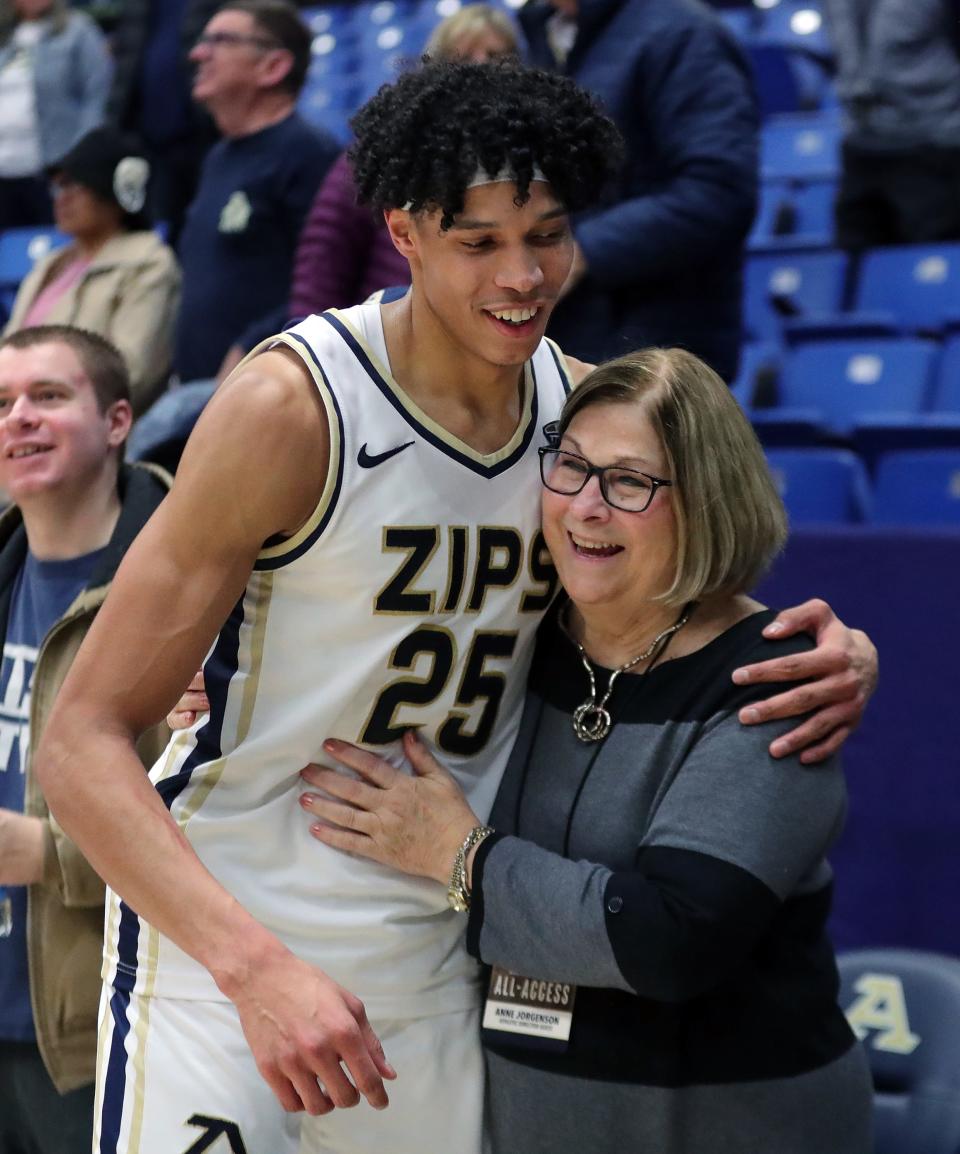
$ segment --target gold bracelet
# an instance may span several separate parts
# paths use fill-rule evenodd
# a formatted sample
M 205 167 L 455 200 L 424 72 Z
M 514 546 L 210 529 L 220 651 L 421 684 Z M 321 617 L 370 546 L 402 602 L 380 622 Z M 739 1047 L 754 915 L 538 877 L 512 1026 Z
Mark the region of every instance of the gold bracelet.
M 466 857 L 470 850 L 494 832 L 492 828 L 484 825 L 478 825 L 471 830 L 459 848 L 455 857 L 447 895 L 449 905 L 457 912 L 468 912 L 470 907 L 471 893 L 467 883 Z

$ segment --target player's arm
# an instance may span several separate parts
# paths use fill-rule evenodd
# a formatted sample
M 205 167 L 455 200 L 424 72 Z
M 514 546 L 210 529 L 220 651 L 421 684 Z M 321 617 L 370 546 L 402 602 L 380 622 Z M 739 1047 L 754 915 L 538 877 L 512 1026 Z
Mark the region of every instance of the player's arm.
M 326 478 L 329 438 L 321 404 L 292 354 L 277 350 L 256 357 L 214 395 L 188 443 L 172 491 L 128 551 L 107 598 L 63 684 L 33 764 L 49 807 L 95 868 L 126 902 L 209 970 L 223 993 L 235 1003 L 258 1066 L 286 1109 L 321 1112 L 359 1100 L 341 1068 L 341 1060 L 372 1105 L 386 1105 L 381 1074 L 390 1075 L 358 1001 L 318 971 L 295 958 L 206 871 L 143 772 L 135 750 L 136 735 L 164 717 L 192 677 L 244 588 L 262 543 L 275 534 L 296 532 L 316 506 Z
M 864 632 L 847 628 L 824 601 L 815 599 L 783 611 L 763 632 L 770 639 L 785 638 L 806 630 L 816 639 L 816 649 L 736 669 L 732 678 L 739 684 L 801 680 L 806 682 L 784 693 L 764 699 L 742 709 L 738 717 L 745 724 L 758 724 L 777 719 L 812 714 L 804 723 L 775 740 L 770 747 L 771 756 L 782 757 L 800 751 L 800 761 L 807 765 L 823 761 L 839 748 L 859 722 L 878 681 L 878 651 Z

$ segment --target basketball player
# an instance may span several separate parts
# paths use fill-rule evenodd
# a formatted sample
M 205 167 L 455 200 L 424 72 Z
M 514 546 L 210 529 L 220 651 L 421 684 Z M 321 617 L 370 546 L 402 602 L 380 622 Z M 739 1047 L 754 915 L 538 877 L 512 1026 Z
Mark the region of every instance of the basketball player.
M 353 161 L 360 190 L 385 215 L 394 243 L 410 262 L 413 288 L 404 300 L 312 317 L 254 354 L 217 393 L 189 442 L 171 495 L 134 548 L 51 718 L 37 771 L 57 816 L 117 892 L 108 914 L 98 1096 L 99 1151 L 168 1154 L 204 1149 L 223 1133 L 235 1152 L 282 1154 L 293 1150 L 390 1154 L 479 1154 L 482 1089 L 474 971 L 443 889 L 331 851 L 311 838 L 298 803 L 301 766 L 321 759 L 326 736 L 367 743 L 399 759 L 401 732 L 414 725 L 442 752 L 479 813 L 488 809 L 517 726 L 534 629 L 555 588 L 539 535 L 537 448 L 577 372 L 542 335 L 573 255 L 568 213 L 588 206 L 612 174 L 620 147 L 615 130 L 584 93 L 564 78 L 502 65 L 433 64 L 381 91 L 356 119 Z M 134 734 L 167 712 L 202 661 L 210 716 L 174 739 L 146 782 L 134 759 Z M 398 1074 L 390 1111 L 346 1110 L 362 1097 L 379 1110 L 394 1072 L 380 1047 L 381 1039 Z

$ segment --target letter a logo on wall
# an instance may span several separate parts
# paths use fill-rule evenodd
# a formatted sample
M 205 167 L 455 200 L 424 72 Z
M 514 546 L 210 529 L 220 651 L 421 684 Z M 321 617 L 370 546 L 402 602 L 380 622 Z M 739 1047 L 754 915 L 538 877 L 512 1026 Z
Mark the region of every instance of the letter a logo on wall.
M 875 1049 L 901 1054 L 910 1054 L 921 1043 L 921 1038 L 910 1031 L 905 998 L 901 981 L 897 976 L 890 974 L 863 973 L 853 985 L 859 996 L 846 1011 L 846 1017 L 859 1039 L 864 1040 L 871 1031 L 877 1032 L 870 1043 Z

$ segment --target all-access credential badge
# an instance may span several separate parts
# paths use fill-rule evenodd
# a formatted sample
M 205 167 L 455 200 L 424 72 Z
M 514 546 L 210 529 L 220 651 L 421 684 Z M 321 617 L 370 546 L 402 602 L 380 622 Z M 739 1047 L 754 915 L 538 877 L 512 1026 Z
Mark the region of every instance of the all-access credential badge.
M 493 967 L 486 999 L 482 1024 L 485 1029 L 525 1035 L 560 1042 L 569 1041 L 577 985 L 518 975 L 498 967 Z

